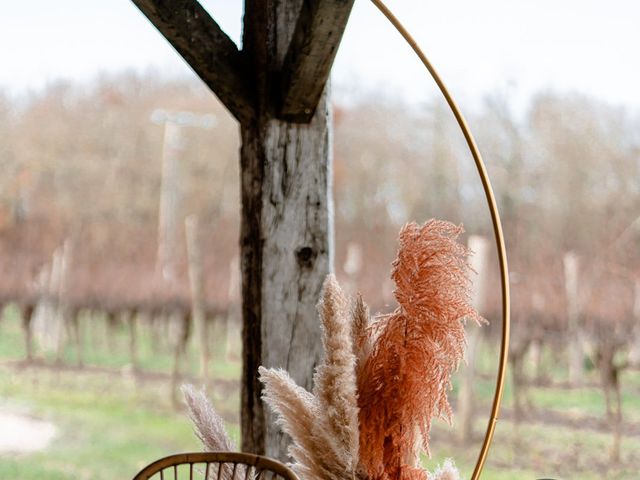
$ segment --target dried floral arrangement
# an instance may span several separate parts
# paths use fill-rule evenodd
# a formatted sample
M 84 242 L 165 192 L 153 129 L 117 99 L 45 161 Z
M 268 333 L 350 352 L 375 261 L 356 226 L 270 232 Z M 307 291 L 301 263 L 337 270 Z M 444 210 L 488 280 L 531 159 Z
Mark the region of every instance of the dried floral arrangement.
M 294 383 L 285 370 L 260 367 L 259 372 L 264 388 L 263 400 L 277 413 L 280 426 L 293 440 L 289 452 L 293 460 L 292 469 L 304 480 L 457 480 L 460 476 L 452 461 L 447 461 L 432 474 L 420 466 L 420 453 L 429 451 L 429 435 L 432 418 L 453 419 L 446 392 L 451 388 L 450 377 L 463 358 L 465 345 L 464 320 L 484 321 L 470 304 L 469 252 L 457 239 L 463 228 L 444 221 L 431 220 L 423 225 L 409 223 L 400 231 L 398 255 L 393 264 L 392 276 L 398 308 L 391 314 L 370 317 L 368 308 L 360 296 L 350 302 L 332 274 L 326 279 L 318 307 L 322 328 L 322 339 L 325 356 L 315 373 L 313 391 L 309 392 Z M 228 450 L 233 447 L 224 431 L 223 424 L 202 393 L 186 387 L 185 394 L 197 434 L 209 450 Z

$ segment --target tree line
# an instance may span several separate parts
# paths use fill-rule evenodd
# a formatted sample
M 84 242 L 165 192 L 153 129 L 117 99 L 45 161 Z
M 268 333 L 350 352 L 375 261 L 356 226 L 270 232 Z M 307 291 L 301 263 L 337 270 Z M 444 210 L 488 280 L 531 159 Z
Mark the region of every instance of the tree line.
M 106 311 L 191 311 L 193 302 L 185 218 L 197 218 L 196 242 L 200 251 L 203 311 L 229 311 L 237 303 L 239 216 L 238 125 L 199 81 L 122 73 L 83 83 L 56 82 L 36 93 L 17 98 L 0 93 L 0 294 L 1 303 L 16 302 L 31 312 L 39 302 L 65 306 L 66 310 L 99 309 Z M 569 384 L 584 383 L 584 367 L 590 363 L 598 370 L 613 426 L 621 423 L 619 372 L 638 364 L 640 343 L 640 119 L 638 113 L 575 93 L 543 91 L 533 95 L 525 109 L 514 111 L 507 93 L 491 93 L 468 117 L 488 166 L 503 219 L 512 281 L 513 334 L 511 363 L 516 395 L 516 412 L 522 413 L 527 381 L 544 381 L 545 373 L 537 362 L 534 379 L 524 379 L 523 361 L 540 357 L 540 350 L 550 347 L 567 367 Z M 490 237 L 490 221 L 473 165 L 451 115 L 439 99 L 412 105 L 370 91 L 334 108 L 335 271 L 345 284 L 369 298 L 375 311 L 391 311 L 393 298 L 389 273 L 399 228 L 407 221 L 437 217 L 464 224 L 468 233 Z M 483 334 L 492 335 L 499 327 L 499 292 L 495 258 L 489 248 L 482 313 L 493 323 Z M 170 275 L 159 264 L 159 243 L 167 242 L 171 265 Z M 170 129 L 161 113 L 173 115 Z

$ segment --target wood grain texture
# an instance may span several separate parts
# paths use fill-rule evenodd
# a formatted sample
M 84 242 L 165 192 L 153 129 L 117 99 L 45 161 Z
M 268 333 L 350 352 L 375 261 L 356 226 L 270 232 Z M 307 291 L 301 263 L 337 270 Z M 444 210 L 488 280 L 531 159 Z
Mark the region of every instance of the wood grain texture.
M 187 62 L 195 72 L 209 87 L 240 122 L 249 120 L 254 114 L 253 100 L 248 87 L 248 77 L 242 55 L 234 43 L 196 0 L 131 0 Z
M 243 222 L 242 231 L 244 340 L 245 344 L 243 390 L 243 447 L 283 459 L 288 439 L 284 439 L 275 425 L 275 417 L 264 411 L 260 398 L 261 388 L 256 379 L 258 365 L 285 368 L 298 383 L 310 389 L 312 373 L 321 355 L 319 324 L 315 306 L 319 298 L 322 282 L 332 265 L 332 209 L 330 197 L 330 137 L 327 125 L 329 113 L 327 105 L 323 99 L 311 124 L 302 126 L 293 125 L 273 119 L 267 123 L 259 142 L 253 142 L 253 148 L 243 148 Z M 246 146 L 255 133 L 246 128 L 243 133 Z
M 321 96 L 318 107 L 309 124 L 297 124 L 277 119 L 273 99 L 270 94 L 278 84 L 277 71 L 284 60 L 302 3 L 298 0 L 263 1 L 247 0 L 245 8 L 245 36 L 243 44 L 254 73 L 258 95 L 256 120 L 242 125 L 241 177 L 242 189 L 242 211 L 241 244 L 243 284 L 243 336 L 242 449 L 284 460 L 288 443 L 275 424 L 275 417 L 265 409 L 260 397 L 262 390 L 257 378 L 257 369 L 260 365 L 285 368 L 300 385 L 311 388 L 313 371 L 321 356 L 319 321 L 315 307 L 319 297 L 324 279 L 331 269 L 333 245 L 331 189 L 331 155 L 330 110 L 325 96 Z
M 305 123 L 310 121 L 317 106 L 327 80 L 354 2 L 354 0 L 304 0 L 295 27 L 281 70 L 281 102 L 279 108 L 279 117 L 288 121 Z

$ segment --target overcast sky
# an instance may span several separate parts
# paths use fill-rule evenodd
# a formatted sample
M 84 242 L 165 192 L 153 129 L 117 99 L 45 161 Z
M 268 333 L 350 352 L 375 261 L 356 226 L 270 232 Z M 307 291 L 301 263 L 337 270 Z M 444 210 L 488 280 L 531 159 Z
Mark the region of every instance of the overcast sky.
M 533 92 L 542 88 L 582 92 L 612 103 L 640 109 L 640 53 L 640 2 L 633 0 L 452 0 L 433 2 L 422 0 L 388 0 L 388 4 L 407 25 L 462 103 L 473 104 L 489 92 L 506 91 L 517 102 L 522 102 Z M 143 70 L 152 65 L 175 75 L 189 70 L 176 53 L 128 0 L 24 0 L 5 3 L 0 20 L 0 87 L 15 94 L 38 88 L 55 79 L 87 79 L 102 71 L 110 72 L 128 68 Z M 334 67 L 335 84 L 368 89 L 382 88 L 406 98 L 422 100 L 436 91 L 405 44 L 367 0 L 357 0 Z M 240 39 L 242 8 L 241 0 L 207 0 L 202 3 L 235 41 Z

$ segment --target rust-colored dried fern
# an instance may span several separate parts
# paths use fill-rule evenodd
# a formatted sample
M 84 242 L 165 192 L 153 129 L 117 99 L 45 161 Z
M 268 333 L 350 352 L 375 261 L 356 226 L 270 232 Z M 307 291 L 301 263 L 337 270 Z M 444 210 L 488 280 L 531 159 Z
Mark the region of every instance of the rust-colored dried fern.
M 418 467 L 417 459 L 421 450 L 427 450 L 432 417 L 440 417 L 450 420 L 452 413 L 446 394 L 450 387 L 450 376 L 463 358 L 465 341 L 463 322 L 465 318 L 481 319 L 470 303 L 470 283 L 466 258 L 470 252 L 456 240 L 463 229 L 448 222 L 432 220 L 421 226 L 411 222 L 400 231 L 398 256 L 393 265 L 392 277 L 396 285 L 395 295 L 399 306 L 393 314 L 381 318 L 370 328 L 375 339 L 370 355 L 358 371 L 360 450 L 360 460 L 370 479 L 406 480 L 427 478 L 427 472 Z

